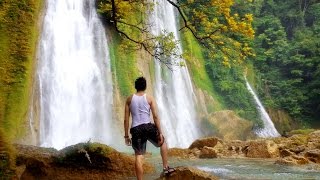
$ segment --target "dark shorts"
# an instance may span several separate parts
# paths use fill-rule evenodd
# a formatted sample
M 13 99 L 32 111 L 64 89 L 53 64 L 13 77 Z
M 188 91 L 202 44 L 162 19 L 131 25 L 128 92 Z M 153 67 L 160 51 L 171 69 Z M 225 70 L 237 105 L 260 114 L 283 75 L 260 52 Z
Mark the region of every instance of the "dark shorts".
M 159 145 L 158 143 L 160 140 L 160 136 L 159 132 L 157 128 L 154 124 L 150 123 L 146 124 L 142 124 L 137 126 L 130 129 L 130 132 L 132 136 L 132 146 L 135 152 L 135 154 L 139 154 L 140 155 L 145 154 L 146 150 L 146 145 L 148 139 L 154 146 L 159 147 L 163 144 Z

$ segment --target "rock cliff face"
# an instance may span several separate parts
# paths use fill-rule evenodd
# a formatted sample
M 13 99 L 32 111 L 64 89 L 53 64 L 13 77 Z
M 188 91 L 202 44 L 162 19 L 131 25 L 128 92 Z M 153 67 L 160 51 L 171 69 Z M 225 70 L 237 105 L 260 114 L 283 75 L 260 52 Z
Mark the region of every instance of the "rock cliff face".
M 268 108 L 267 111 L 270 117 L 273 121 L 277 130 L 281 133 L 293 130 L 299 128 L 299 126 L 296 122 L 295 124 L 293 120 L 289 115 L 289 114 L 281 110 L 274 109 Z
M 18 153 L 17 156 L 17 174 L 20 179 L 95 179 L 122 179 L 125 177 L 131 177 L 135 176 L 134 172 L 134 157 L 123 154 L 105 145 L 94 143 L 81 143 L 76 145 L 67 147 L 59 151 L 54 149 L 42 148 L 33 146 L 15 145 Z M 154 171 L 154 167 L 146 162 L 143 167 L 146 174 Z
M 247 120 L 238 117 L 234 111 L 226 110 L 222 111 L 219 111 L 214 113 L 209 116 L 209 121 L 215 128 L 217 136 L 225 140 L 237 140 L 235 139 L 245 140 L 250 137 L 254 136 L 252 133 L 252 129 L 253 123 Z

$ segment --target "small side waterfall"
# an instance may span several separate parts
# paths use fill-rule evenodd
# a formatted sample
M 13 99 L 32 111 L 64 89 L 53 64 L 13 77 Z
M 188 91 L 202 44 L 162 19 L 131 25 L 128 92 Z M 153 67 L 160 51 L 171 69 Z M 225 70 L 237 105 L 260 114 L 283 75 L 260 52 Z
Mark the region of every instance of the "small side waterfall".
M 158 106 L 162 127 L 166 136 L 169 147 L 178 147 L 185 148 L 189 146 L 195 139 L 199 138 L 198 126 L 197 125 L 197 117 L 195 109 L 193 88 L 187 67 L 177 67 L 172 71 L 162 65 L 157 60 L 155 63 L 155 96 Z M 174 7 L 165 0 L 156 0 L 155 3 L 154 14 L 151 15 L 150 21 L 156 25 L 152 28 L 152 32 L 156 35 L 159 35 L 164 29 L 168 32 L 173 32 L 176 39 L 178 39 L 178 34 L 176 18 Z M 181 45 L 179 46 L 180 54 L 182 51 Z M 172 61 L 185 61 L 174 59 L 172 58 Z
M 114 140 L 111 124 L 111 113 L 113 101 L 112 94 L 112 83 L 109 60 L 109 55 L 105 31 L 95 9 L 95 1 L 87 0 L 47 0 L 47 11 L 45 15 L 39 50 L 39 61 L 37 75 L 38 81 L 36 87 L 39 91 L 37 94 L 40 104 L 40 145 L 60 149 L 66 146 L 91 140 L 109 144 Z
M 247 88 L 251 94 L 252 94 L 257 105 L 257 107 L 259 111 L 261 118 L 264 124 L 264 128 L 258 130 L 257 129 L 255 133 L 260 137 L 276 137 L 280 136 L 268 114 L 260 101 L 250 85 L 246 77 L 245 76 L 246 84 Z

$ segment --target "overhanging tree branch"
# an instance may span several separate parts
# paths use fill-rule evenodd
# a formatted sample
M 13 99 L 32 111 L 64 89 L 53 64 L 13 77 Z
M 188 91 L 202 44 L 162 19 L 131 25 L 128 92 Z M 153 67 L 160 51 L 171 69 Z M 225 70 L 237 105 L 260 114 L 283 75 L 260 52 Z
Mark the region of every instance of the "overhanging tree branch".
M 192 27 L 192 26 L 189 25 L 187 18 L 184 13 L 180 6 L 172 1 L 171 0 L 167 0 L 167 2 L 168 2 L 177 9 L 184 23 L 184 26 L 183 27 L 179 29 L 179 31 L 185 28 L 189 29 L 189 30 L 197 40 L 201 41 L 200 42 L 205 39 L 209 39 L 214 40 L 210 37 L 219 31 L 221 30 L 217 29 L 207 34 L 209 35 L 205 36 L 199 36 L 196 32 Z
M 244 35 L 249 37 L 252 30 L 248 24 L 252 22 L 252 17 L 248 16 L 242 17 L 234 16 L 230 14 L 230 3 L 221 7 L 220 5 L 223 0 L 214 0 L 182 4 L 178 1 L 166 0 L 169 4 L 173 6 L 181 18 L 182 27 L 178 30 L 180 31 L 184 29 L 190 32 L 195 39 L 203 46 L 209 49 L 211 49 L 214 54 L 223 53 L 223 59 L 226 56 L 233 59 L 246 56 L 242 51 L 243 47 L 239 40 Z M 172 34 L 164 32 L 158 35 L 152 34 L 150 28 L 152 23 L 145 23 L 141 14 L 147 13 L 149 7 L 153 7 L 154 2 L 141 1 L 137 0 L 104 0 L 106 1 L 101 3 L 101 10 L 108 18 L 112 24 L 116 32 L 132 43 L 127 44 L 134 49 L 143 49 L 152 56 L 169 67 L 175 63 L 169 60 L 172 59 L 178 59 L 182 56 L 176 52 L 178 42 L 177 42 Z M 206 8 L 214 2 L 214 7 Z M 190 8 L 190 12 L 185 10 Z M 187 18 L 190 16 L 192 21 Z M 229 49 L 231 53 L 229 55 Z

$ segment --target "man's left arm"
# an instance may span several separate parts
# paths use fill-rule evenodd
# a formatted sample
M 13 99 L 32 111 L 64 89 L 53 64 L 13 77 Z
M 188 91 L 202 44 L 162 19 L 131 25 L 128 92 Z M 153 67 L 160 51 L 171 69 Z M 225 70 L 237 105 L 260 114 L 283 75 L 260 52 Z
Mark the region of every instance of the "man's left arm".
M 124 125 L 125 137 L 124 135 L 126 145 L 130 145 L 131 144 L 128 131 L 129 129 L 129 119 L 130 115 L 129 104 L 129 98 L 128 98 L 125 104 L 125 108 L 124 121 Z

